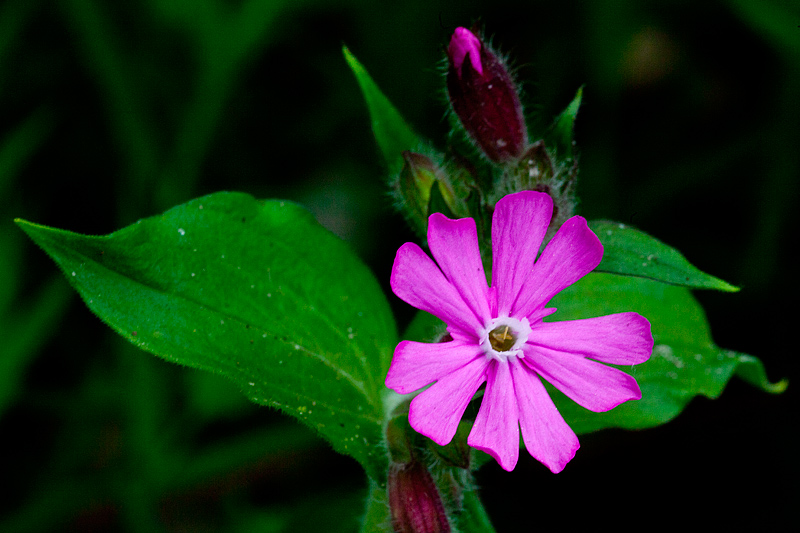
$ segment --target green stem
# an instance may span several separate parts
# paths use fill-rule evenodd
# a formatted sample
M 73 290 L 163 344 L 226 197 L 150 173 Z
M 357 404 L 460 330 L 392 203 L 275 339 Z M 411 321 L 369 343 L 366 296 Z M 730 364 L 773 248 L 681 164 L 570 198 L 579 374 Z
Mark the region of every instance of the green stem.
M 495 533 L 495 530 L 481 501 L 477 489 L 464 489 L 463 502 L 463 509 L 456 519 L 458 530 L 462 533 Z
M 366 508 L 361 528 L 361 533 L 392 533 L 393 531 L 387 498 L 387 492 L 385 487 L 381 487 L 378 483 L 371 479 L 369 481 L 369 489 L 366 504 Z

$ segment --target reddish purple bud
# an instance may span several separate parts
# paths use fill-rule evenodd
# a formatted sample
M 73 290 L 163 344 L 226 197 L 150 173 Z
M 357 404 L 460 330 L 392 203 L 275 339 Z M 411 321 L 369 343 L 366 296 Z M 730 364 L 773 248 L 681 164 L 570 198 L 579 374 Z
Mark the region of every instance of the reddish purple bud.
M 471 138 L 492 161 L 502 163 L 517 160 L 523 153 L 528 143 L 526 126 L 517 89 L 503 61 L 473 33 L 465 28 L 460 27 L 455 30 L 448 48 L 449 68 L 447 76 L 447 85 L 449 97 L 453 109 Z
M 394 463 L 390 466 L 388 482 L 388 495 L 394 531 L 400 533 L 450 533 L 451 529 L 437 488 L 429 472 L 421 462 L 412 459 L 410 463 Z

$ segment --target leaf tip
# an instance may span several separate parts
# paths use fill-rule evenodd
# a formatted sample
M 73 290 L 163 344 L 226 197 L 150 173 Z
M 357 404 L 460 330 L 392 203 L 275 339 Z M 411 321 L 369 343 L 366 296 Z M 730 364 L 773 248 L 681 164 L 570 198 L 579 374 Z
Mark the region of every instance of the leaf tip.
M 770 393 L 775 394 L 779 394 L 784 392 L 788 387 L 789 381 L 787 377 L 775 383 L 770 383 L 763 389 Z
M 767 376 L 763 363 L 756 357 L 746 354 L 734 354 L 738 359 L 739 365 L 736 370 L 737 375 L 752 385 L 770 394 L 781 394 L 788 388 L 789 380 L 785 378 L 775 383 L 771 382 Z
M 44 226 L 39 225 L 21 218 L 14 218 L 14 223 L 33 240 L 36 240 L 33 234 L 37 229 L 44 228 Z
M 715 288 L 721 291 L 733 293 L 740 292 L 741 288 L 726 282 L 718 278 L 714 278 L 715 282 L 714 288 Z
M 363 68 L 360 63 L 352 53 L 347 46 L 343 44 L 342 47 L 342 52 L 346 62 L 352 71 L 357 75 Z

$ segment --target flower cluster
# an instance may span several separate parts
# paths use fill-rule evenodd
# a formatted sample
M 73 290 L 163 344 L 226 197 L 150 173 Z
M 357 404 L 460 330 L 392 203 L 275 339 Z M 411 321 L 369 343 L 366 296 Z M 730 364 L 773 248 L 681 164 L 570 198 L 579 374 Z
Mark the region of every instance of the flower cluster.
M 411 401 L 409 415 L 410 426 L 442 446 L 450 442 L 467 407 L 480 387 L 486 383 L 483 399 L 467 443 L 492 455 L 504 469 L 511 471 L 518 461 L 520 429 L 528 452 L 554 472 L 560 472 L 579 449 L 578 438 L 559 413 L 542 382 L 543 378 L 583 407 L 596 412 L 606 411 L 628 400 L 642 398 L 634 377 L 605 364 L 636 365 L 649 359 L 654 344 L 648 320 L 633 312 L 570 321 L 546 322 L 542 320 L 557 310 L 545 307 L 552 297 L 593 270 L 600 263 L 604 248 L 581 216 L 568 219 L 536 259 L 551 220 L 554 205 L 548 194 L 526 190 L 503 197 L 496 206 L 492 221 L 493 268 L 489 287 L 481 260 L 475 223 L 471 218 L 452 220 L 436 212 L 429 218 L 428 243 L 435 262 L 415 243 L 406 243 L 398 250 L 391 276 L 392 291 L 406 302 L 443 320 L 452 340 L 438 343 L 402 342 L 397 346 L 385 385 L 401 394 L 411 393 L 431 385 Z

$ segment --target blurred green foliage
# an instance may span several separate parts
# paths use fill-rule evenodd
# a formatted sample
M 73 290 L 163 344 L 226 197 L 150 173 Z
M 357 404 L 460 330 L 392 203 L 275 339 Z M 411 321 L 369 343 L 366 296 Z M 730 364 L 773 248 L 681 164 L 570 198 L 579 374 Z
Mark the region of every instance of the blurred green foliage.
M 800 160 L 800 6 L 793 0 L 494 2 L 409 1 L 405 2 L 221 0 L 108 2 L 97 0 L 1 0 L 0 7 L 0 322 L 0 434 L 2 438 L 0 526 L 1 531 L 355 531 L 368 487 L 356 462 L 333 453 L 306 429 L 268 409 L 253 406 L 227 381 L 159 361 L 119 340 L 72 295 L 51 262 L 11 225 L 15 216 L 88 234 L 104 234 L 198 196 L 219 190 L 241 190 L 262 198 L 283 197 L 308 205 L 322 223 L 350 242 L 386 285 L 395 249 L 412 235 L 389 209 L 381 165 L 359 89 L 340 53 L 344 42 L 419 134 L 432 140 L 445 138 L 443 84 L 436 67 L 451 31 L 480 17 L 495 43 L 517 63 L 534 131 L 542 131 L 584 83 L 583 104 L 576 123 L 581 215 L 629 222 L 677 248 L 696 266 L 743 288 L 738 294 L 700 292 L 718 345 L 760 356 L 774 381 L 795 375 L 796 359 L 788 333 L 796 324 L 797 285 L 791 283 Z M 549 512 L 535 518 L 539 529 L 555 528 L 569 511 L 574 527 L 597 524 L 624 500 L 624 517 L 633 524 L 657 518 L 664 528 L 686 524 L 770 528 L 795 517 L 798 464 L 793 445 L 795 392 L 777 398 L 735 384 L 715 404 L 696 400 L 676 422 L 609 442 L 606 432 L 582 438 L 583 450 L 566 471 L 555 477 L 530 460 L 509 474 L 488 465 L 479 473 L 488 508 L 500 532 L 528 528 L 530 500 Z M 730 516 L 718 512 L 745 494 L 749 504 Z M 575 488 L 594 496 L 575 514 Z

